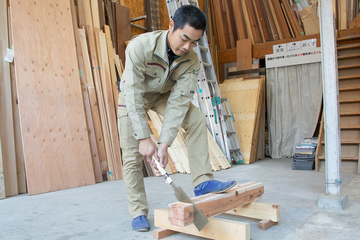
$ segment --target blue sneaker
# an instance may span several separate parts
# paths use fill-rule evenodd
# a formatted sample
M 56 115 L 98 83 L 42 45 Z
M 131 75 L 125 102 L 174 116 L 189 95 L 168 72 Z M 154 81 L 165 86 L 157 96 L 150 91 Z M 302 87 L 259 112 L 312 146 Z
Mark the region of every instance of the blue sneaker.
M 132 226 L 133 230 L 140 232 L 146 232 L 150 230 L 149 222 L 148 221 L 146 216 L 145 215 L 141 215 L 133 219 Z
M 209 193 L 219 193 L 224 192 L 230 189 L 236 185 L 236 181 L 221 182 L 216 180 L 209 180 L 211 181 L 206 181 L 196 186 L 194 191 L 195 195 L 196 196 L 200 196 Z

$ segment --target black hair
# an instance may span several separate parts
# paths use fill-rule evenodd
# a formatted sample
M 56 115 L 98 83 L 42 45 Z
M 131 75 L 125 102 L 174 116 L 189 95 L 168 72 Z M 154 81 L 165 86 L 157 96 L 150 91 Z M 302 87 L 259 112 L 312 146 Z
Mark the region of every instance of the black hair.
M 174 22 L 174 27 L 173 31 L 177 30 L 178 29 L 183 29 L 187 24 L 195 29 L 205 31 L 206 25 L 206 18 L 204 13 L 198 8 L 194 6 L 190 5 L 184 5 L 178 9 L 177 10 L 172 18 Z

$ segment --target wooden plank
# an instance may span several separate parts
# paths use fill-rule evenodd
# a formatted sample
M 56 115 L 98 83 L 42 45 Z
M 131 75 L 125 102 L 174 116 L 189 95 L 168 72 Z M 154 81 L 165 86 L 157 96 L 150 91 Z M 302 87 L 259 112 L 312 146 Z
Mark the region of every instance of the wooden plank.
M 262 42 L 265 42 L 270 40 L 269 34 L 267 28 L 265 21 L 264 16 L 260 2 L 256 0 L 252 0 L 252 2 L 255 14 L 259 27 L 260 35 L 261 33 Z
M 83 61 L 84 65 L 84 72 L 90 104 L 91 109 L 91 113 L 93 121 L 96 139 L 99 157 L 101 169 L 102 174 L 106 174 L 108 170 L 106 153 L 102 129 L 101 124 L 99 109 L 99 105 L 98 103 L 94 86 L 93 78 L 90 61 L 89 57 L 85 31 L 84 29 L 78 29 L 82 54 Z
M 117 42 L 117 52 L 122 62 L 125 64 L 125 49 L 126 47 L 125 42 L 131 39 L 131 35 L 130 14 L 130 9 L 126 7 L 116 4 L 116 22 Z
M 235 119 L 235 125 L 244 161 L 247 164 L 254 162 L 257 145 L 254 146 L 254 139 L 257 135 L 254 136 L 256 125 L 258 122 L 257 118 L 259 110 L 258 108 L 261 95 L 262 91 L 262 78 L 244 81 L 224 83 L 219 85 L 220 91 L 222 97 L 228 98 L 233 115 Z M 237 104 L 240 102 L 247 102 L 247 105 L 241 104 Z
M 265 113 L 266 115 L 265 98 L 265 93 L 264 91 L 263 98 L 263 99 L 261 103 L 261 109 L 259 121 L 259 132 L 257 140 L 258 142 L 256 157 L 256 161 L 257 160 L 265 159 L 265 132 L 266 118 Z M 264 86 L 264 90 L 265 92 L 265 88 Z
M 111 39 L 110 27 L 107 25 L 104 26 L 105 30 L 106 42 L 108 58 L 109 65 L 110 69 L 111 83 L 112 86 L 117 86 L 117 79 L 115 69 L 115 53 Z M 115 103 L 115 106 L 117 106 L 117 100 Z
M 14 49 L 20 53 L 15 55 L 16 75 L 18 82 L 19 103 L 27 180 L 29 195 L 94 184 L 94 176 L 83 102 L 81 95 L 81 87 L 78 77 L 75 43 L 70 8 L 70 1 L 48 1 L 35 2 L 28 2 L 11 1 L 11 18 L 13 30 Z M 45 18 L 49 21 L 38 21 Z M 44 41 L 44 39 L 51 39 L 51 41 Z M 21 82 L 20 79 L 27 79 Z M 28 24 L 34 22 L 37 24 Z
M 86 26 L 86 19 L 85 14 L 84 1 L 86 0 L 77 0 L 77 4 L 78 18 L 78 26 Z
M 250 240 L 250 224 L 237 221 L 230 220 L 213 217 L 209 219 L 209 223 L 199 232 L 195 225 L 193 224 L 183 227 L 174 226 L 168 222 L 168 213 L 166 209 L 154 209 L 154 216 L 155 226 L 170 230 L 188 234 L 201 237 L 219 240 L 227 239 Z
M 274 9 L 277 21 L 278 21 L 281 31 L 282 36 L 286 39 L 292 38 L 291 37 L 289 30 L 287 26 L 286 20 L 283 14 L 280 4 L 279 0 L 270 0 L 272 1 L 272 5 Z
M 235 23 L 233 15 L 231 13 L 232 5 L 230 0 L 227 0 L 223 1 L 223 16 L 226 16 L 226 22 L 225 26 L 227 29 L 228 34 L 228 38 L 230 45 L 229 45 L 231 48 L 236 47 L 236 41 L 237 37 Z
M 166 229 L 160 228 L 161 229 L 157 229 L 153 230 L 153 238 L 156 239 L 161 239 L 172 235 L 178 233 L 177 231 L 174 231 Z
M 223 25 L 223 21 L 222 19 L 223 17 L 221 13 L 221 8 L 220 1 L 214 0 L 213 0 L 211 2 L 212 11 L 214 15 L 215 26 L 215 30 L 218 48 L 220 50 L 227 49 L 225 34 Z
M 6 195 L 5 194 L 5 190 L 4 173 L 3 164 L 2 155 L 1 138 L 1 133 L 0 136 L 0 199 L 4 199 Z
M 269 2 L 267 1 L 263 1 L 263 6 L 262 4 L 267 20 L 266 22 L 268 27 L 271 40 L 275 41 L 280 39 L 276 29 L 275 21 L 274 20 L 270 9 Z
M 271 0 L 267 0 L 267 3 L 269 7 L 272 17 L 273 20 L 276 28 L 276 30 L 280 40 L 285 39 L 283 38 L 287 39 L 289 38 L 284 37 L 281 26 L 280 27 L 279 19 L 276 17 L 278 17 L 276 13 L 275 8 L 273 4 L 273 1 Z
M 285 11 L 287 15 L 292 28 L 296 37 L 298 37 L 302 36 L 302 32 L 294 14 L 293 13 L 289 3 L 287 0 L 281 0 L 281 1 L 284 6 Z
M 252 203 L 232 209 L 225 213 L 239 216 L 252 218 L 262 220 L 270 220 L 274 222 L 279 222 L 280 220 L 280 206 L 278 205 L 265 203 L 253 202 Z
M 100 29 L 94 28 L 95 33 L 99 62 L 100 70 L 100 74 L 104 100 L 104 103 L 106 111 L 106 121 L 108 122 L 109 136 L 109 143 L 112 155 L 112 165 L 109 165 L 109 169 L 115 176 L 116 180 L 122 179 L 122 165 L 120 149 L 116 120 L 117 118 L 115 113 L 115 109 L 113 93 L 111 82 L 110 70 L 108 60 L 106 40 L 105 32 L 104 34 Z
M 339 0 L 339 4 L 340 14 L 339 18 L 340 22 L 339 26 L 340 28 L 338 29 L 342 30 L 347 29 L 347 0 Z
M 237 43 L 237 69 L 238 71 L 252 69 L 252 44 L 251 39 L 246 39 L 242 40 L 238 40 Z
M 11 196 L 18 195 L 17 174 L 16 164 L 15 145 L 14 126 L 12 102 L 11 80 L 10 75 L 10 64 L 2 59 L 8 54 L 6 53 L 8 46 L 8 26 L 7 13 L 8 9 L 6 0 L 1 0 L 0 3 L 0 54 L 1 58 L 0 69 L 0 124 L 0 133 L 2 141 L 2 154 L 4 173 L 6 197 Z
M 235 23 L 237 32 L 238 40 L 242 40 L 247 38 L 246 25 L 245 25 L 243 13 L 242 6 L 241 2 L 237 0 L 232 0 L 233 12 L 234 10 Z
M 256 21 L 252 4 L 250 0 L 245 0 L 246 10 L 247 8 L 247 13 L 249 18 L 249 22 L 254 39 L 254 43 L 259 43 L 263 42 L 259 33 L 259 26 L 257 22 Z
M 25 169 L 24 156 L 22 143 L 21 136 L 21 132 L 20 117 L 18 103 L 17 87 L 15 73 L 15 67 L 13 61 L 10 65 L 11 84 L 12 96 L 13 117 L 14 123 L 15 149 L 17 179 L 18 191 L 19 194 L 27 192 L 26 180 Z M 13 46 L 12 35 L 12 31 L 11 20 L 12 19 L 8 18 L 9 28 L 8 26 L 9 32 L 9 46 Z M 8 16 L 10 16 L 10 9 L 8 6 Z
M 201 212 L 208 218 L 218 214 L 226 212 L 236 207 L 248 204 L 261 197 L 264 193 L 264 187 L 262 183 L 248 183 L 236 187 L 227 192 L 220 194 L 216 194 L 214 193 L 199 197 L 191 198 Z M 180 202 L 176 202 L 168 205 L 168 210 L 169 222 L 174 225 L 182 227 L 193 223 L 193 204 L 186 203 Z
M 99 11 L 98 0 L 90 0 L 91 11 L 93 23 L 93 27 L 96 28 L 100 29 L 100 22 Z
M 102 0 L 98 0 L 98 4 L 96 5 L 98 5 L 99 15 L 99 23 L 100 29 L 104 31 L 105 19 L 104 5 L 104 1 Z
M 92 117 L 89 96 L 87 89 L 87 83 L 86 83 L 84 66 L 80 41 L 77 22 L 76 13 L 74 2 L 74 0 L 71 0 L 70 3 L 71 7 L 71 11 L 75 41 L 78 64 L 82 94 L 85 112 L 90 147 L 93 167 L 95 180 L 97 183 L 102 182 L 102 174 L 100 164 L 99 154 L 96 140 L 94 123 Z
M 247 32 L 252 43 L 255 43 L 253 29 L 252 30 L 251 25 L 250 23 L 248 11 L 245 0 L 241 0 L 242 8 L 244 16 Z
M 270 220 L 263 220 L 258 223 L 258 228 L 264 230 L 266 230 L 271 227 L 277 224 L 277 222 L 274 222 Z

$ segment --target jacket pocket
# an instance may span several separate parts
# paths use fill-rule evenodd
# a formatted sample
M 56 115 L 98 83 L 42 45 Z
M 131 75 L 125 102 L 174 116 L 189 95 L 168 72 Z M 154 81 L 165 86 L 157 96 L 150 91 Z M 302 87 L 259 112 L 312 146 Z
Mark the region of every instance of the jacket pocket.
M 148 91 L 153 91 L 157 90 L 158 92 L 160 89 L 162 79 L 163 81 L 164 75 L 164 70 L 159 66 L 150 66 L 152 67 L 147 67 L 145 71 L 145 79 L 144 83 L 145 91 L 150 92 Z

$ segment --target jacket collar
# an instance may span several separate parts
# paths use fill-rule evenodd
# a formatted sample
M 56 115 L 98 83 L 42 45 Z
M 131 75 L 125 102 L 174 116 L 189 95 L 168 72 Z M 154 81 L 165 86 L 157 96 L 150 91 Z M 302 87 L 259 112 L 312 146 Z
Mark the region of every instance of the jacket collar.
M 166 42 L 167 40 L 167 35 L 169 31 L 168 29 L 167 31 L 163 31 L 160 36 L 158 41 L 157 42 L 154 52 L 154 54 L 160 57 L 166 61 L 168 64 L 169 62 L 167 52 Z M 186 61 L 190 59 L 189 54 L 189 52 L 179 57 L 173 61 L 172 65 L 177 64 L 181 62 Z

